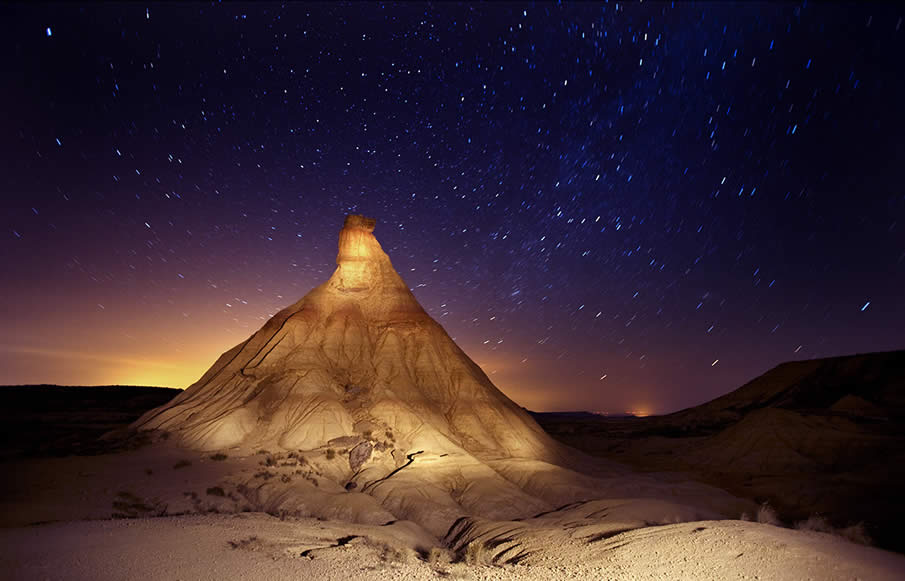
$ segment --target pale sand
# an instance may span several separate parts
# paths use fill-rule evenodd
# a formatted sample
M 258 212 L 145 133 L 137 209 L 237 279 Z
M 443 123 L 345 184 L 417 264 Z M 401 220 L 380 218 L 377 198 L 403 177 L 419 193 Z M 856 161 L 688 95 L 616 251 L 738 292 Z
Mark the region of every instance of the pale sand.
M 655 527 L 623 533 L 595 543 L 573 541 L 551 548 L 538 564 L 495 566 L 455 564 L 427 564 L 400 541 L 414 539 L 405 522 L 383 527 L 302 519 L 283 521 L 262 513 L 60 523 L 0 530 L 2 577 L 11 580 L 59 579 L 64 580 L 197 580 L 266 579 L 270 580 L 431 579 L 443 578 L 466 579 L 725 579 L 822 580 L 847 579 L 886 580 L 901 579 L 905 569 L 905 557 L 852 543 L 820 533 L 807 533 L 742 521 L 705 521 Z M 361 535 L 337 547 L 337 539 L 352 535 Z

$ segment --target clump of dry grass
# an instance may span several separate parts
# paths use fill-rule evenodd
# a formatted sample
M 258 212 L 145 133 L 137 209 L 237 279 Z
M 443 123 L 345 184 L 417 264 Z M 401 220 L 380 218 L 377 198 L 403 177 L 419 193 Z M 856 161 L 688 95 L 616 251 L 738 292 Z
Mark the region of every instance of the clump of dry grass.
M 207 488 L 206 493 L 207 495 L 214 496 L 225 497 L 226 494 L 223 488 L 219 486 L 216 486 Z
M 761 506 L 758 510 L 756 517 L 757 523 L 767 524 L 775 526 L 782 526 L 782 523 L 778 516 L 776 511 L 765 502 Z
M 150 500 L 143 499 L 128 491 L 119 491 L 114 499 L 112 504 L 114 511 L 112 515 L 113 518 L 136 518 L 158 516 L 166 515 L 167 505 L 156 499 Z
M 466 564 L 472 566 L 484 566 L 492 564 L 491 558 L 492 556 L 486 545 L 483 541 L 476 540 L 469 543 L 466 547 L 463 559 Z
M 844 538 L 855 543 L 865 545 L 870 545 L 872 541 L 862 521 L 858 523 L 847 527 L 838 528 L 833 526 L 826 518 L 820 515 L 812 515 L 808 519 L 796 523 L 794 527 L 798 530 L 825 533 Z
M 174 463 L 173 469 L 179 469 L 190 466 L 192 463 L 191 461 L 186 459 L 181 459 L 183 460 L 179 460 L 175 465 Z
M 258 548 L 261 544 L 256 536 L 250 536 L 249 538 L 243 539 L 228 542 L 229 546 L 233 549 L 247 549 L 254 550 Z
M 415 554 L 413 550 L 407 547 L 384 542 L 377 544 L 381 561 L 393 564 L 407 564 L 412 562 L 415 558 Z
M 453 562 L 453 554 L 447 549 L 440 547 L 432 547 L 424 558 L 426 562 L 432 569 L 439 570 L 447 568 Z
M 210 459 L 216 461 L 221 461 L 226 460 L 228 456 L 226 454 L 222 453 L 217 453 L 210 456 Z

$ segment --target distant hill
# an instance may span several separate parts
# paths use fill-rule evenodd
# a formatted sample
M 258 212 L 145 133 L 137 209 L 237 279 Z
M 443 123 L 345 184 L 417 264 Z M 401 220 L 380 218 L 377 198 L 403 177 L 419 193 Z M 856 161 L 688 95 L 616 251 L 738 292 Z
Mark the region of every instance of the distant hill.
M 111 430 L 124 428 L 147 410 L 170 401 L 183 390 L 169 388 L 138 386 L 62 386 L 43 385 L 0 386 L 0 459 L 25 456 L 58 456 L 76 453 L 89 454 L 105 451 L 98 438 Z
M 664 416 L 662 422 L 669 424 L 708 426 L 716 427 L 737 421 L 752 411 L 765 408 L 790 410 L 802 413 L 839 413 L 860 418 L 905 419 L 905 350 L 783 363 L 732 392 L 704 404 Z
M 905 552 L 905 534 L 900 530 L 905 514 L 900 491 L 905 483 L 905 350 L 784 363 L 731 392 L 712 401 L 665 416 L 626 419 L 597 416 L 535 416 L 541 425 L 560 440 L 584 451 L 653 471 L 680 471 L 758 502 L 769 501 L 789 522 L 821 513 L 840 527 L 863 520 L 880 545 Z

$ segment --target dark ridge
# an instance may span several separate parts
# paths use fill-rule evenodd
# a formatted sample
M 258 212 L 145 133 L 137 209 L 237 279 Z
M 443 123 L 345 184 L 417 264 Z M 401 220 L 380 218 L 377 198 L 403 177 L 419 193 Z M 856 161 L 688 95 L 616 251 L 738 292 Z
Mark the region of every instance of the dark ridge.
M 905 350 L 782 363 L 737 389 L 708 402 L 664 416 L 623 418 L 591 414 L 533 414 L 542 427 L 560 441 L 586 452 L 630 465 L 643 471 L 679 472 L 759 503 L 767 502 L 778 511 L 781 519 L 790 524 L 820 513 L 838 530 L 862 522 L 877 546 L 905 553 L 905 534 L 900 525 L 905 518 L 900 489 L 905 479 Z
M 112 451 L 112 446 L 137 446 L 139 441 L 122 442 L 100 441 L 101 436 L 115 430 L 123 431 L 144 412 L 170 401 L 183 390 L 178 389 L 142 386 L 62 386 L 45 384 L 34 385 L 0 386 L 0 461 L 16 458 L 79 455 L 92 455 Z

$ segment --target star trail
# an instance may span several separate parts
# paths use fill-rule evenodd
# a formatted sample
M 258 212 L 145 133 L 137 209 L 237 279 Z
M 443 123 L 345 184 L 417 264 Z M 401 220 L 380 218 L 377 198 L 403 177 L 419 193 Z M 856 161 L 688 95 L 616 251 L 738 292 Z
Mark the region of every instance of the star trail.
M 329 276 L 335 266 L 337 234 L 347 212 L 376 217 L 375 234 L 422 305 L 509 396 L 530 409 L 668 412 L 720 396 L 782 361 L 905 348 L 905 144 L 905 32 L 901 7 L 890 4 L 612 2 L 601 4 L 205 4 L 7 5 L 2 8 L 2 178 L 0 383 L 143 384 L 186 387 L 224 352 Z

